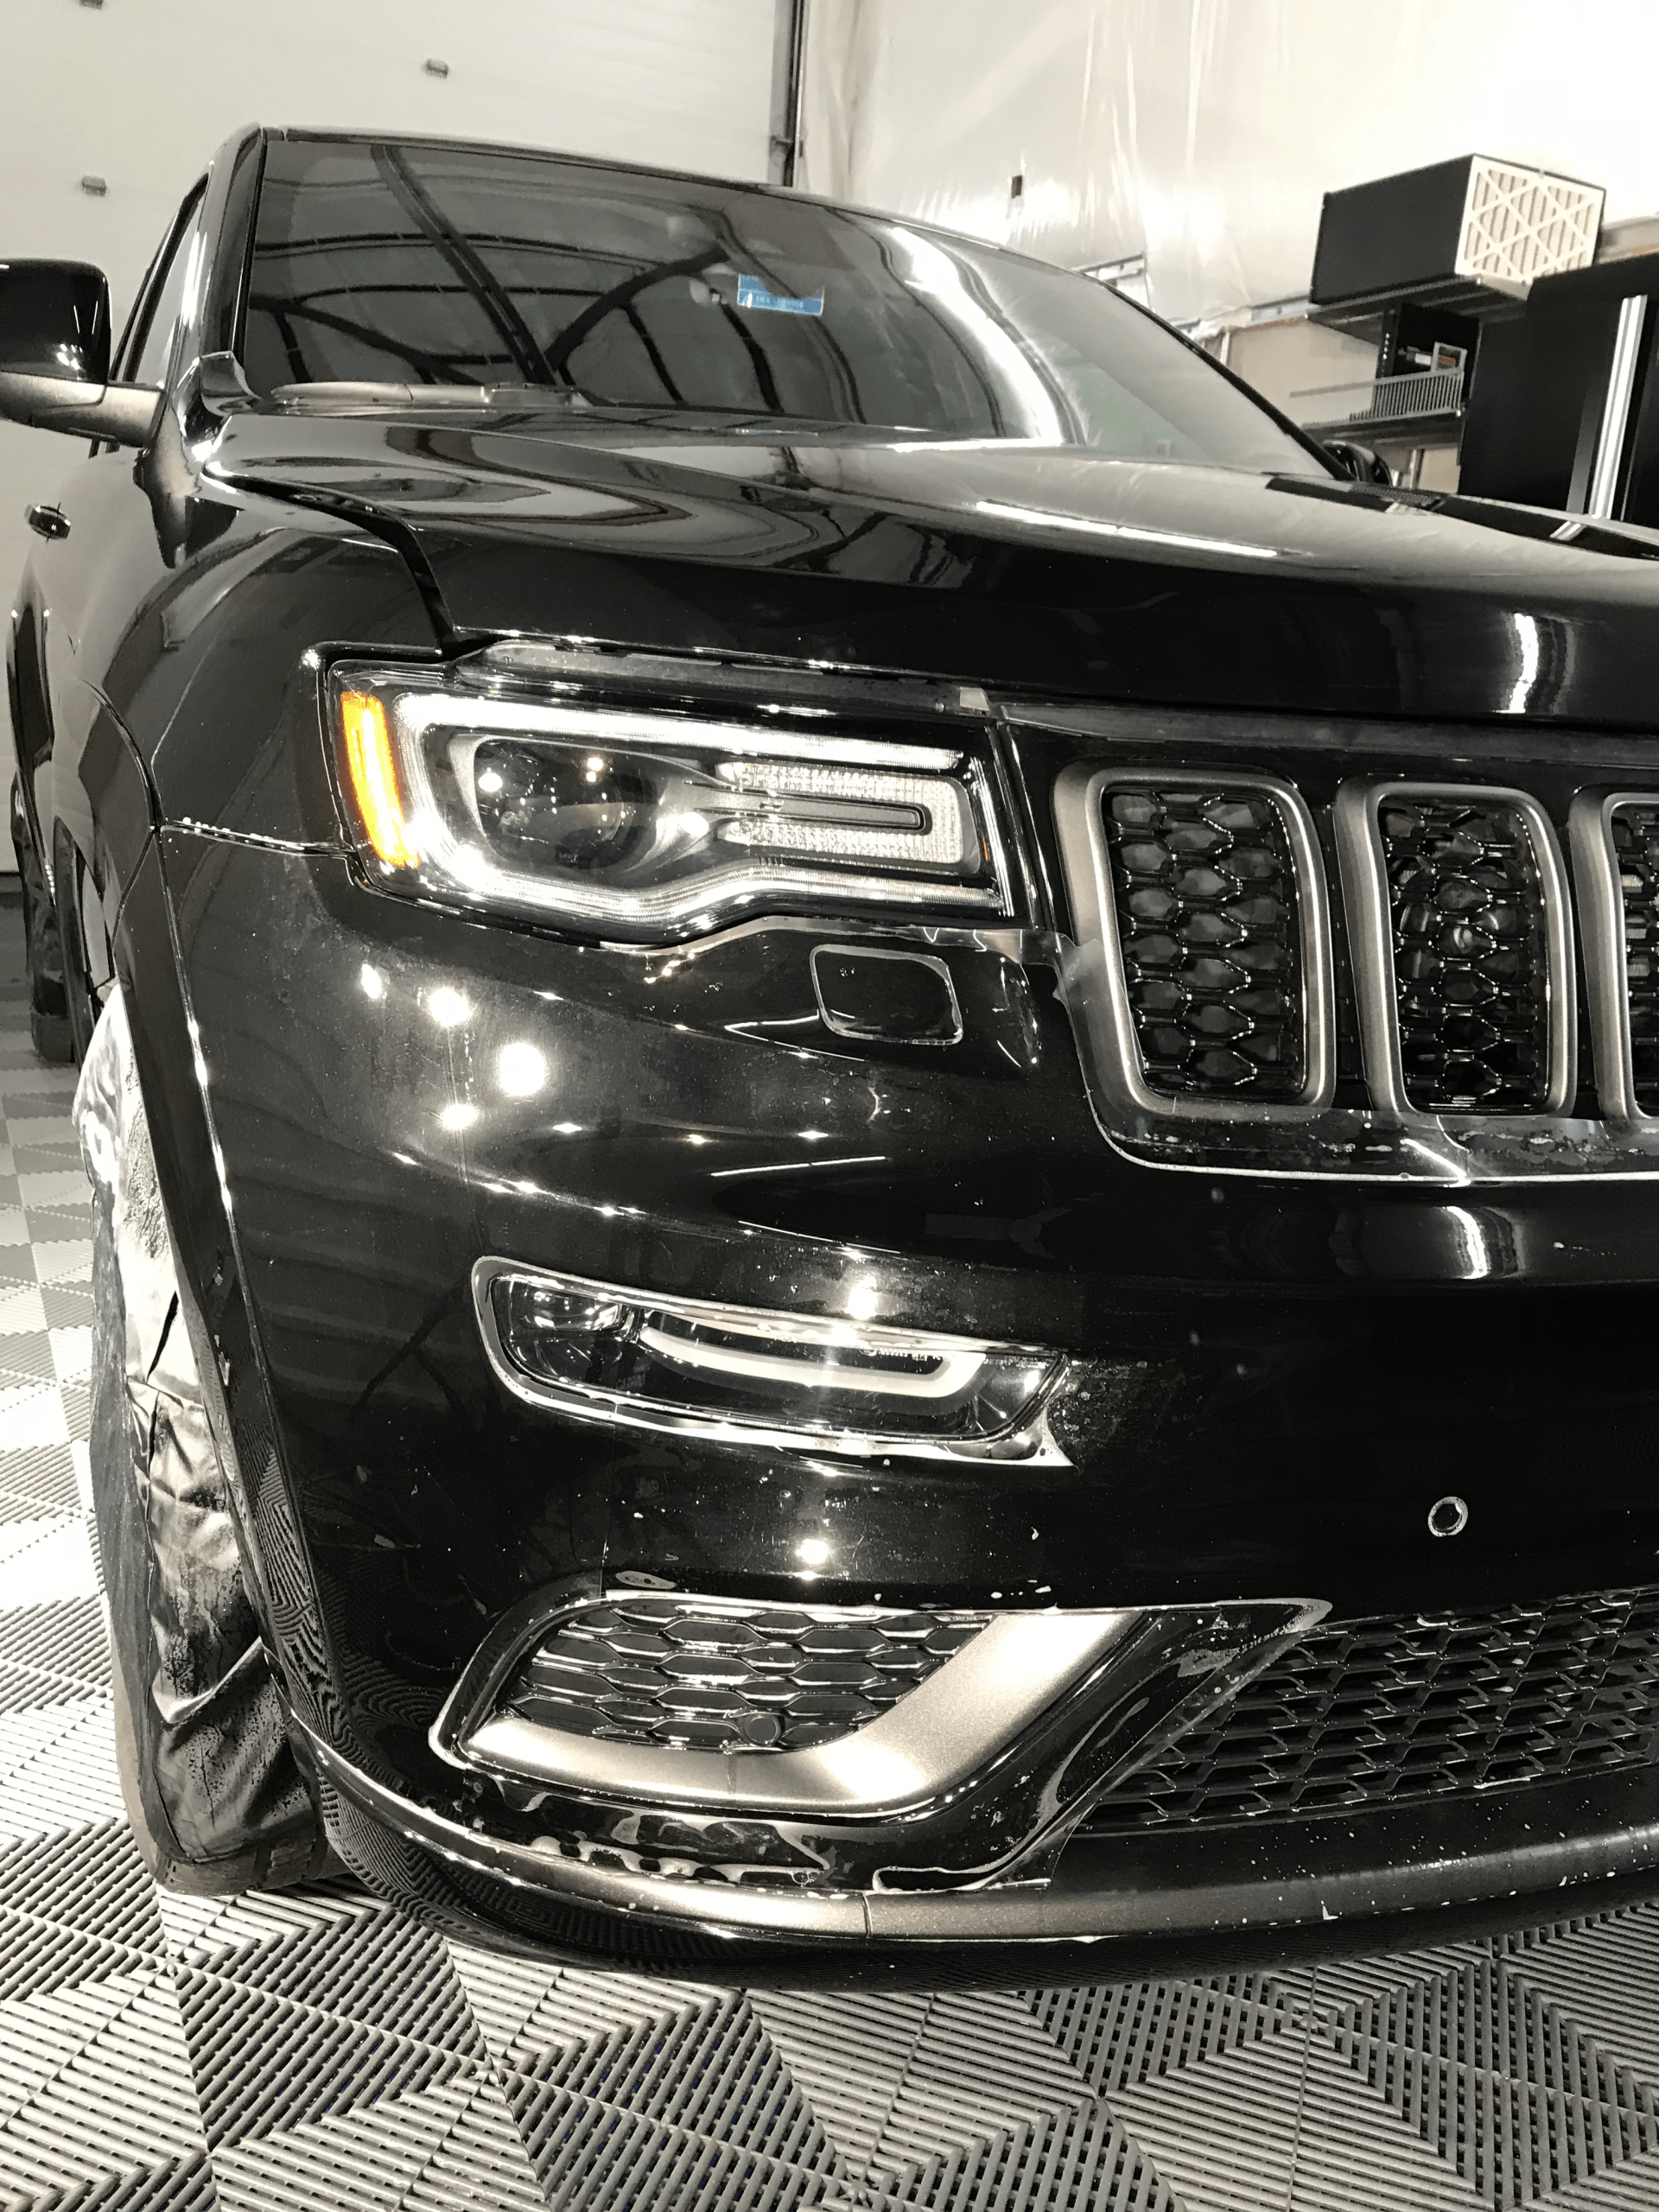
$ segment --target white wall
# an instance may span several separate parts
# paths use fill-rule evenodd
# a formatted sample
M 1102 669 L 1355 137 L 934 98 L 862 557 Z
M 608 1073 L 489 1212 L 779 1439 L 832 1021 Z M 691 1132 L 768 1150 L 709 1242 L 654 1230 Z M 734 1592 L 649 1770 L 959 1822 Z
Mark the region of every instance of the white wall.
M 776 0 L 0 0 L 0 254 L 88 259 L 110 276 L 118 331 L 145 265 L 183 194 L 223 138 L 248 121 L 417 131 L 498 139 L 753 179 L 766 176 Z M 0 607 L 8 607 L 29 539 L 21 515 L 25 502 L 48 499 L 80 449 L 61 436 L 0 423 Z M 0 798 L 10 783 L 10 731 L 0 714 Z M 79 186 L 84 174 L 105 178 L 107 194 L 91 198 Z M 428 57 L 448 62 L 447 79 L 424 73 Z
M 1224 357 L 1229 366 L 1275 405 L 1294 415 L 1294 397 L 1299 391 L 1367 379 L 1375 372 L 1376 345 L 1300 320 L 1267 323 L 1232 331 Z
M 1659 4 L 1649 0 L 810 0 L 804 137 L 805 187 L 937 221 L 1076 267 L 1146 252 L 1152 306 L 1182 321 L 1306 292 L 1324 192 L 1466 153 L 1486 153 L 1606 186 L 1608 220 L 1659 211 L 1659 140 L 1651 120 L 1659 62 Z M 1024 197 L 1010 200 L 1009 179 L 1022 172 Z

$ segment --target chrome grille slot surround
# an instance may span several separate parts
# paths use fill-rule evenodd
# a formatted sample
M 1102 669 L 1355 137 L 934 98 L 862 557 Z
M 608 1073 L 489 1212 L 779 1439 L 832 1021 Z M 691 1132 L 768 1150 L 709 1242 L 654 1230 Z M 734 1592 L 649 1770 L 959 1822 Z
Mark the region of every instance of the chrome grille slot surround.
M 832 1741 L 874 1720 L 930 1676 L 984 1627 L 988 1615 L 804 1607 L 621 1592 L 563 1614 L 521 1661 L 498 1695 L 497 1706 L 553 1730 L 636 1744 L 734 1753 L 782 1751 Z
M 1622 967 L 1629 1025 L 1631 1096 L 1636 1108 L 1645 1115 L 1659 1112 L 1659 798 L 1648 800 L 1619 800 L 1610 809 L 1608 819 L 1618 872 L 1623 925 Z
M 1068 1006 L 1086 1033 L 1085 1064 L 1107 1103 L 1155 1117 L 1262 1122 L 1305 1120 L 1328 1107 L 1334 1086 L 1330 925 L 1324 868 L 1307 804 L 1288 782 L 1250 769 L 1102 768 L 1076 762 L 1056 780 L 1056 823 L 1087 968 L 1067 979 Z
M 1374 1618 L 1317 1630 L 1268 1666 L 1228 1706 L 1190 1730 L 1101 1799 L 1084 1821 L 1084 1834 L 1118 1834 L 1279 1816 L 1344 1812 L 1650 1764 L 1659 1760 L 1659 1589 L 1649 1586 L 1470 1614 Z
M 1659 792 L 1585 791 L 1573 798 L 1569 816 L 1569 836 L 1585 949 L 1590 1020 L 1599 1099 L 1605 1116 L 1638 1123 L 1659 1114 Z
M 1333 808 L 1368 1084 L 1376 1107 L 1404 1116 L 1562 1115 L 1577 1088 L 1576 995 L 1572 916 L 1565 874 L 1553 828 L 1537 800 L 1518 789 L 1406 781 L 1343 785 Z
M 1536 1111 L 1548 1089 L 1548 984 L 1544 901 L 1532 838 L 1523 810 L 1511 804 L 1394 796 L 1382 802 L 1377 815 L 1390 896 L 1395 995 L 1404 1090 L 1412 1105 L 1426 1110 Z
M 1302 1096 L 1306 1058 L 1301 941 L 1294 856 L 1280 804 L 1270 793 L 1222 781 L 1171 779 L 1158 784 L 1136 783 L 1102 791 L 1120 950 L 1144 1079 L 1157 1092 L 1294 1102 Z
M 1624 908 L 1608 810 L 1627 804 L 1629 827 L 1659 826 L 1659 790 L 1574 786 L 1582 767 L 1621 757 L 1626 776 L 1645 772 L 1651 741 L 1571 739 L 1560 759 L 1531 736 L 1412 723 L 1309 727 L 1263 713 L 1052 704 L 1007 715 L 1028 771 L 1051 760 L 1053 830 L 1070 924 L 1021 956 L 1052 959 L 1099 1133 L 1120 1155 L 1146 1166 L 1202 1174 L 1466 1187 L 1603 1177 L 1659 1180 L 1659 1051 L 1641 1103 L 1633 1090 L 1630 999 L 1659 1022 L 1659 988 L 1626 953 Z M 1117 899 L 1100 794 L 1139 785 L 1171 791 L 1249 788 L 1286 792 L 1306 961 L 1308 1065 L 1301 1102 L 1160 1091 L 1142 1060 L 1119 943 Z M 1435 1088 L 1527 1022 L 1503 995 L 1504 930 L 1464 939 L 1451 968 L 1497 1041 L 1471 1022 L 1447 1031 L 1458 999 L 1421 988 L 1433 975 L 1408 976 L 1419 1021 L 1410 1087 L 1400 1035 L 1395 895 L 1378 817 L 1382 802 L 1396 797 L 1421 810 L 1472 808 L 1503 834 L 1510 863 L 1534 873 L 1529 950 L 1542 976 L 1542 1052 L 1516 1082 L 1516 1062 Z M 1594 1084 L 1586 1052 L 1580 1078 L 1577 949 L 1580 934 Z M 1471 933 L 1507 886 L 1501 869 L 1464 911 Z M 1422 929 L 1400 933 L 1402 950 L 1446 957 Z M 1659 854 L 1641 922 L 1659 933 Z M 1566 818 L 1573 860 L 1570 889 L 1553 817 Z M 1474 778 L 1491 762 L 1491 781 L 1440 782 L 1447 759 Z M 1338 1010 L 1344 1037 L 1340 1083 L 1334 1079 Z M 1495 985 L 1503 1023 L 1491 1023 L 1486 984 Z M 1339 930 L 1335 966 L 1327 899 Z

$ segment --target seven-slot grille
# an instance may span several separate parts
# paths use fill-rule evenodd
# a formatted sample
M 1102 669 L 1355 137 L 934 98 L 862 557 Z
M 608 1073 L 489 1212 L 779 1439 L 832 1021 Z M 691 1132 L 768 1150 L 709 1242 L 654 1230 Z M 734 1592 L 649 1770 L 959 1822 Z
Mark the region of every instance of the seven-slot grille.
M 833 1740 L 873 1720 L 938 1669 L 985 1625 L 986 1616 L 801 1609 L 691 1598 L 624 1594 L 568 1612 L 522 1662 L 500 1697 L 500 1706 L 550 1728 L 616 1740 L 730 1752 L 785 1751 Z
M 1138 782 L 1103 791 L 1117 934 L 1144 1082 L 1153 1091 L 1284 1103 L 1300 1097 L 1306 1078 L 1304 958 L 1294 859 L 1281 803 L 1264 789 L 1173 778 L 1166 783 Z
M 1548 965 L 1544 895 L 1532 831 L 1522 809 L 1494 795 L 1490 800 L 1402 793 L 1383 798 L 1377 812 L 1390 907 L 1395 1006 L 1405 1096 L 1418 1110 L 1530 1112 L 1545 1105 L 1548 1088 Z
M 1572 903 L 1553 825 L 1532 794 L 1495 785 L 1344 780 L 1321 831 L 1294 785 L 1255 771 L 1181 773 L 1143 767 L 1090 772 L 1074 765 L 1058 785 L 1061 842 L 1084 933 L 1105 938 L 1110 1024 L 1081 1004 L 1111 1082 L 1144 1112 L 1292 1120 L 1339 1105 L 1416 1118 L 1571 1115 L 1577 1090 L 1577 993 Z M 1582 794 L 1573 804 L 1577 864 L 1618 910 L 1587 942 L 1596 974 L 1617 967 L 1620 1023 L 1627 1003 L 1639 1110 L 1659 1113 L 1659 794 L 1609 798 L 1590 843 L 1580 835 Z M 1332 1004 L 1327 889 L 1338 887 L 1345 949 Z M 1616 1120 L 1626 1111 L 1604 1076 L 1605 1115 Z M 1331 1088 L 1339 1035 L 1345 1096 Z M 1084 816 L 1065 810 L 1087 791 Z
M 1221 1713 L 1198 1724 L 1101 1800 L 1084 1822 L 1087 1834 L 1119 1833 L 1281 1815 L 1335 1813 L 1652 1764 L 1659 1756 L 1659 1590 L 1646 1588 L 1468 1615 L 1374 1619 L 1316 1631 L 1273 1664 Z

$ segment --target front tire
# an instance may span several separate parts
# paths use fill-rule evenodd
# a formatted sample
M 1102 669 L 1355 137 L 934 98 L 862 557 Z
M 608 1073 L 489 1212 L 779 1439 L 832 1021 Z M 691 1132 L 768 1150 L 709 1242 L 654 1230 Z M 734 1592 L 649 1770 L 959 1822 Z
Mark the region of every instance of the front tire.
M 54 905 L 46 886 L 44 874 L 29 826 L 19 785 L 14 780 L 10 800 L 10 828 L 22 893 L 29 980 L 31 1040 L 39 1057 L 54 1064 L 71 1065 L 76 1057 L 66 991 L 61 943 Z
M 331 1864 L 317 1809 L 291 1750 L 244 1572 L 226 1472 L 208 1425 L 186 1325 L 120 990 L 114 988 L 94 1033 L 76 1096 L 76 1121 L 92 1187 L 94 1333 L 90 1452 L 92 1498 L 115 1662 L 118 1758 L 130 1821 L 153 1876 L 168 1887 L 195 1894 L 226 1894 L 315 1878 Z

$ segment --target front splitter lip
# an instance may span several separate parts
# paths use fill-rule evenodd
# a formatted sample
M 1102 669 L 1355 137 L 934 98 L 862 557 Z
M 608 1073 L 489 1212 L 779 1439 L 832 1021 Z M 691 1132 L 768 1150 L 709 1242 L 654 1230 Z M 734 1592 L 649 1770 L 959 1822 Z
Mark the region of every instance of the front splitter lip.
M 460 1825 L 365 1776 L 326 1740 L 295 1720 L 322 1777 L 360 1810 L 435 1855 L 475 1872 L 632 1920 L 647 1919 L 736 1938 L 842 1946 L 1177 1941 L 1371 1920 L 1546 1894 L 1659 1868 L 1659 1783 L 1650 1770 L 1524 1793 L 1504 1792 L 1455 1809 L 1470 1847 L 1447 1847 L 1443 1804 L 1420 1816 L 1408 1808 L 1351 1821 L 1331 1816 L 1301 1826 L 1159 1836 L 1152 1846 L 1166 1863 L 1152 1880 L 1135 1865 L 1147 1841 L 1080 1837 L 1068 1847 L 1054 1878 L 966 1891 L 922 1893 L 785 1889 L 669 1878 L 596 1866 Z M 1576 1802 L 1586 1816 L 1581 1826 L 1562 1827 L 1560 1813 Z M 1322 1836 L 1330 1863 L 1307 1866 Z M 1418 1859 L 1398 1856 L 1414 1841 L 1426 1847 Z

